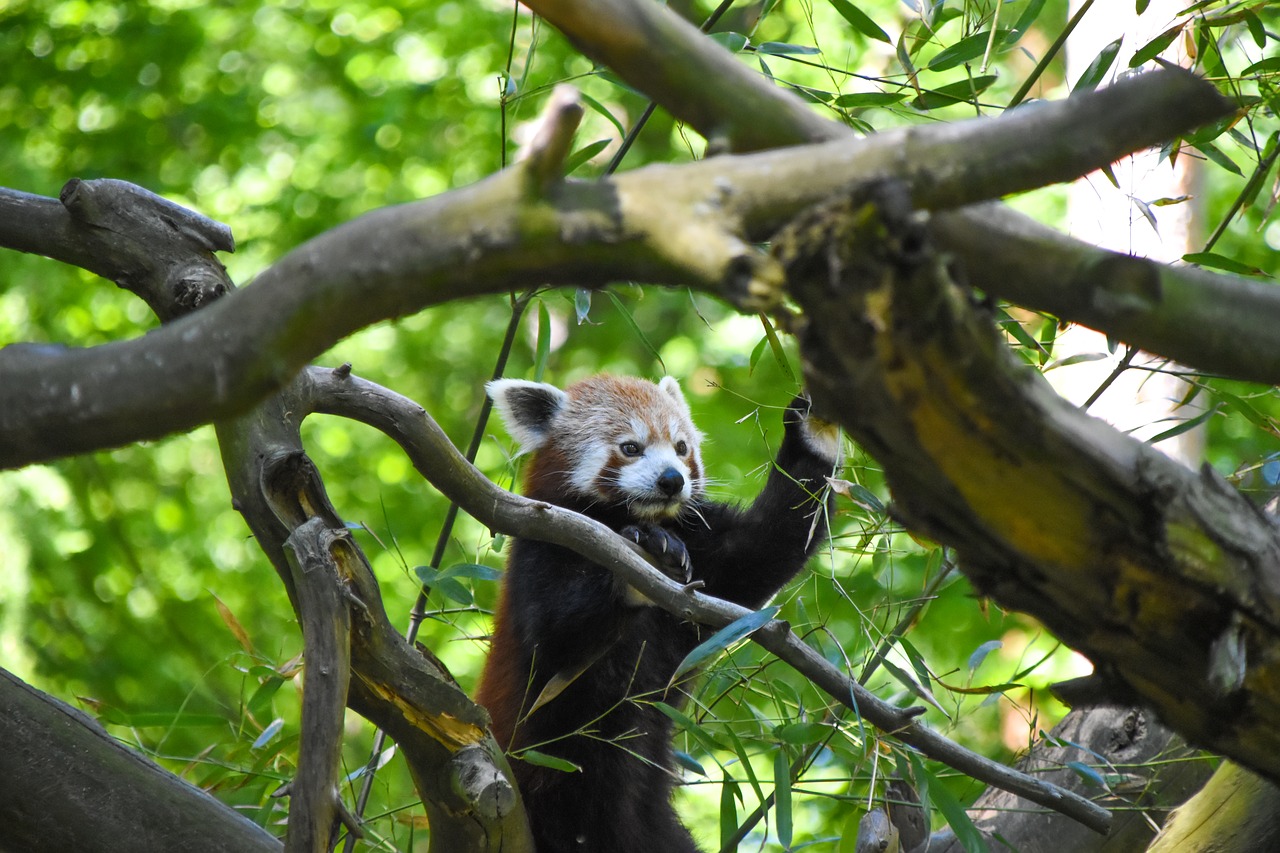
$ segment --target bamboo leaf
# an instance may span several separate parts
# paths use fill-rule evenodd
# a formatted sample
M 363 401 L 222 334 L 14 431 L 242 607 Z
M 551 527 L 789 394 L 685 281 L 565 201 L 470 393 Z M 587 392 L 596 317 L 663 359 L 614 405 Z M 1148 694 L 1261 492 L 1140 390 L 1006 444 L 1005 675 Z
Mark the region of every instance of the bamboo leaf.
M 780 608 L 775 605 L 748 614 L 736 620 L 718 631 L 691 651 L 681 662 L 672 677 L 673 682 L 697 667 L 708 659 L 747 637 L 772 620 Z
M 547 754 L 535 749 L 527 749 L 517 754 L 520 759 L 534 765 L 558 770 L 564 772 L 577 772 L 581 770 L 580 766 L 570 761 Z
M 1105 46 L 1085 70 L 1073 88 L 1072 92 L 1088 91 L 1096 88 L 1110 70 L 1115 61 L 1123 41 L 1123 37 Z
M 832 6 L 855 30 L 870 38 L 881 41 L 887 44 L 892 44 L 892 40 L 885 30 L 856 6 L 846 0 L 830 0 Z

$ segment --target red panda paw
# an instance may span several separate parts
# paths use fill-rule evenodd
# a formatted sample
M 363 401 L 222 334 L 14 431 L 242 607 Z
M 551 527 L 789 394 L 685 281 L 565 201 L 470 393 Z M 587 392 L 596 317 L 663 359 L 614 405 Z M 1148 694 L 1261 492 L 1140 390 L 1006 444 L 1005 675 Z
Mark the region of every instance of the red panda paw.
M 812 413 L 810 400 L 806 396 L 796 395 L 789 404 L 784 417 L 784 425 L 787 430 L 798 429 L 801 438 L 807 448 L 817 456 L 834 464 L 839 463 L 843 458 L 839 426 L 820 418 Z
M 664 574 L 680 583 L 685 584 L 690 583 L 692 568 L 688 552 L 683 541 L 666 529 L 658 525 L 642 524 L 627 525 L 619 531 L 620 535 L 637 544 L 653 558 L 653 562 Z

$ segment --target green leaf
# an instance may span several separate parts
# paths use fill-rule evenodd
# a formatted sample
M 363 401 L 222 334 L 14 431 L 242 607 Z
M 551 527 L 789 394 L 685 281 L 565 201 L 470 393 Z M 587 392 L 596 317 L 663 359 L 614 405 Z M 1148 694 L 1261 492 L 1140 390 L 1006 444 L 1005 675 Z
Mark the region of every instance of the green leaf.
M 765 349 L 769 342 L 767 335 L 762 337 L 753 349 L 749 358 L 749 375 L 753 375 L 758 362 Z
M 1103 776 L 1093 768 L 1079 761 L 1070 761 L 1065 764 L 1069 768 L 1079 776 L 1087 783 L 1095 786 L 1104 790 L 1108 790 L 1108 787 Z
M 764 42 L 757 47 L 757 53 L 769 55 L 817 55 L 821 52 L 817 47 L 777 42 Z
M 729 729 L 727 733 L 732 751 L 734 752 L 758 800 L 762 802 L 765 800 L 763 789 L 755 773 L 754 768 L 740 738 L 733 730 Z
M 774 774 L 775 818 L 776 830 L 779 841 L 786 851 L 791 849 L 793 834 L 793 823 L 790 769 L 787 755 L 785 749 L 776 749 L 774 759 Z
M 991 652 L 1002 647 L 1003 643 L 999 640 L 991 640 L 981 644 L 969 657 L 967 663 L 968 670 L 972 675 L 989 654 Z
M 1005 43 L 1010 46 L 1017 43 L 1037 20 L 1047 0 L 1032 0 L 1024 9 L 1006 38 Z
M 1204 267 L 1219 269 L 1241 275 L 1257 276 L 1265 274 L 1262 270 L 1213 252 L 1198 252 L 1185 254 L 1181 260 Z
M 1102 81 L 1113 65 L 1123 41 L 1123 36 L 1105 46 L 1089 65 L 1083 73 L 1072 89 L 1073 92 L 1093 90 Z
M 446 598 L 464 606 L 469 606 L 474 602 L 474 598 L 470 590 L 464 585 L 454 578 L 439 578 L 433 588 Z
M 264 728 L 263 732 L 256 738 L 250 748 L 253 750 L 258 750 L 275 738 L 284 729 L 284 720 L 281 718 L 276 718 Z
M 1240 72 L 1240 77 L 1245 77 L 1275 72 L 1280 70 L 1280 56 L 1271 56 L 1263 59 L 1250 65 Z
M 542 381 L 550 354 L 550 342 L 552 331 L 550 315 L 545 300 L 538 299 L 538 322 L 533 371 L 534 381 Z
M 638 339 L 654 357 L 662 370 L 666 372 L 665 365 L 658 350 L 639 327 L 630 311 L 614 291 L 607 290 L 605 291 L 624 320 Z
M 729 841 L 738 831 L 737 803 L 741 798 L 740 785 L 725 772 L 721 788 L 719 816 L 720 836 L 720 846 L 722 850 Z M 729 847 L 729 853 L 736 853 L 737 846 Z
M 1260 49 L 1265 48 L 1267 39 L 1267 33 L 1264 26 L 1259 18 L 1252 10 L 1247 9 L 1243 11 L 1245 23 L 1256 44 Z
M 775 360 L 788 380 L 793 383 L 798 382 L 796 375 L 790 365 L 781 343 L 767 315 L 759 314 L 769 346 Z
M 745 36 L 736 32 L 726 31 L 711 33 L 708 37 L 712 40 L 718 43 L 730 52 L 735 53 L 741 52 L 749 43 L 749 39 Z
M 838 96 L 833 102 L 835 106 L 849 109 L 890 106 L 902 102 L 906 97 L 906 92 L 887 93 L 883 92 L 870 92 L 866 93 L 854 93 Z
M 250 715 L 255 718 L 266 717 L 270 711 L 273 697 L 283 684 L 285 679 L 273 675 L 259 685 L 246 704 L 247 709 Z
M 1244 176 L 1239 167 L 1224 153 L 1215 145 L 1211 141 L 1197 144 L 1197 147 L 1205 156 L 1216 164 L 1236 175 Z
M 1150 0 L 1136 0 L 1136 7 L 1135 5 L 1136 14 L 1140 15 L 1145 12 L 1149 4 Z
M 1148 443 L 1154 444 L 1167 439 L 1175 437 L 1196 428 L 1217 414 L 1219 408 L 1215 406 L 1195 417 L 1179 423 L 1175 426 L 1151 438 Z
M 1135 68 L 1154 58 L 1166 49 L 1182 31 L 1182 25 L 1180 24 L 1169 28 L 1154 38 L 1138 50 L 1129 62 L 1129 68 Z
M 715 737 L 712 732 L 681 711 L 666 703 L 658 701 L 653 703 L 653 706 L 666 715 L 684 731 L 688 732 L 693 738 L 709 752 L 726 749 L 726 745 Z
M 500 579 L 502 575 L 501 571 L 493 567 L 481 564 L 465 563 L 452 565 L 437 575 L 437 579 L 450 578 L 465 578 L 488 581 L 495 581 Z
M 944 49 L 931 59 L 926 68 L 932 71 L 944 71 L 958 66 L 978 57 L 982 56 L 991 40 L 991 34 L 989 30 L 966 37 Z M 1001 39 L 1007 37 L 1008 31 L 998 31 L 996 38 Z
M 934 89 L 925 91 L 910 103 L 915 109 L 926 111 L 963 102 L 971 102 L 997 80 L 996 75 L 982 75 L 969 79 L 963 80 Z
M 881 660 L 881 666 L 887 671 L 903 686 L 910 692 L 937 710 L 950 720 L 950 717 L 934 696 L 930 690 L 920 684 L 907 672 L 886 658 Z
M 611 123 L 618 133 L 620 138 L 626 137 L 626 132 L 620 121 L 603 105 L 595 99 L 583 92 L 579 91 L 579 97 L 592 109 Z
M 928 789 L 931 801 L 943 816 L 967 853 L 990 853 L 981 833 L 976 827 L 957 798 L 951 793 L 949 789 L 932 774 L 921 766 L 917 768 L 928 781 Z
M 518 758 L 536 766 L 546 767 L 564 772 L 577 772 L 581 770 L 580 766 L 565 759 L 550 755 L 535 749 L 527 749 L 515 754 Z
M 579 149 L 568 156 L 565 161 L 564 170 L 565 175 L 571 174 L 610 144 L 611 139 L 604 138 L 591 143 Z
M 846 0 L 830 0 L 832 6 L 854 29 L 865 36 L 892 45 L 892 40 L 885 30 L 856 6 Z
M 796 722 L 780 725 L 775 730 L 775 736 L 782 742 L 790 745 L 803 746 L 822 742 L 831 736 L 833 729 L 828 725 L 817 722 Z
M 675 681 L 710 658 L 758 630 L 774 618 L 780 609 L 775 605 L 744 615 L 718 631 L 691 651 L 681 662 L 671 680 Z

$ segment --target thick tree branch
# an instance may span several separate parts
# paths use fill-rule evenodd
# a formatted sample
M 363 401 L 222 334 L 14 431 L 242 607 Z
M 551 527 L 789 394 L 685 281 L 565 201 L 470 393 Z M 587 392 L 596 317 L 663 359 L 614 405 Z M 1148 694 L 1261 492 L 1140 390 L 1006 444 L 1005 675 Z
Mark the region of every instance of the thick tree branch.
M 229 228 L 126 182 L 108 179 L 85 181 L 73 178 L 65 185 L 58 200 L 0 188 L 0 246 L 46 256 L 99 274 L 141 297 L 163 322 L 209 303 L 232 288 L 223 267 L 214 255 L 215 251 L 234 252 L 234 241 Z
M 117 742 L 94 721 L 68 705 L 36 691 L 8 672 L 0 669 L 0 765 L 0 849 L 28 853 L 64 853 L 71 850 L 92 850 L 101 853 L 166 853 L 177 850 L 205 853 L 234 850 L 246 853 L 279 853 L 283 847 L 275 837 L 205 792 L 189 784 Z
M 558 28 L 586 56 L 608 67 L 693 127 L 719 149 L 746 151 L 841 138 L 849 132 L 843 125 L 821 117 L 787 91 L 759 82 L 759 77 L 663 4 L 625 0 L 528 0 L 524 4 Z M 733 100 L 735 108 L 727 111 L 716 102 Z
M 967 210 L 941 213 L 933 219 L 935 233 L 964 271 L 965 281 L 992 295 L 1102 330 L 1125 342 L 1207 372 L 1273 385 L 1280 384 L 1280 347 L 1275 345 L 1277 322 L 1280 317 L 1280 289 L 1275 284 L 1203 271 L 1194 267 L 1172 266 L 1093 247 L 1043 226 L 1000 205 L 990 204 Z
M 308 574 L 308 583 L 325 584 L 350 615 L 350 681 L 345 703 L 394 738 L 408 766 L 430 820 L 432 853 L 460 850 L 511 853 L 530 853 L 531 843 L 524 814 L 503 753 L 488 731 L 488 715 L 462 692 L 442 664 L 424 650 L 414 649 L 392 625 L 383 606 L 379 586 L 361 550 L 347 537 L 344 524 L 328 500 L 322 481 L 302 449 L 298 426 L 310 411 L 314 395 L 306 372 L 243 418 L 216 425 L 234 503 L 283 581 L 299 618 L 312 622 L 313 611 L 296 582 L 286 554 L 289 537 L 306 525 L 323 527 L 333 570 Z
M 341 338 L 375 322 L 454 299 L 517 288 L 530 279 L 595 287 L 622 278 L 690 285 L 719 293 L 755 311 L 780 299 L 781 275 L 773 261 L 750 245 L 797 211 L 828 196 L 833 187 L 890 174 L 909 182 L 915 204 L 927 208 L 967 204 L 1077 175 L 1221 113 L 1222 101 L 1209 86 L 1172 70 L 1010 117 L 921 128 L 791 150 L 719 158 L 679 167 L 653 166 L 597 183 L 564 182 L 530 199 L 528 186 L 542 186 L 538 160 L 521 164 L 475 185 L 418 203 L 380 210 L 321 235 L 283 258 L 248 286 L 141 339 L 82 349 L 17 344 L 0 350 L 0 468 L 167 434 L 244 411 Z M 1025 154 L 1034 138 L 1045 139 L 1039 161 Z
M 1091 327 L 1142 348 L 1204 370 L 1270 384 L 1280 384 L 1280 347 L 1276 347 L 1274 330 L 1280 326 L 1280 290 L 1242 278 L 1128 259 L 1058 234 L 1007 208 L 988 204 L 976 210 L 962 210 L 939 217 L 936 236 L 941 246 L 954 253 L 969 272 L 969 281 L 990 293 Z M 730 150 L 746 151 L 852 136 L 853 130 L 833 121 L 792 123 L 797 110 L 813 116 L 808 106 L 732 57 L 663 4 L 625 0 L 528 0 L 527 4 L 584 49 L 623 78 L 709 138 L 721 137 Z M 1003 152 L 1013 163 L 1059 150 L 1066 140 L 1041 137 L 1021 149 Z M 690 56 L 707 65 L 717 63 L 719 76 L 712 82 L 686 81 L 679 76 Z M 1123 118 L 1118 113 L 1096 126 L 1091 119 L 1077 129 L 1107 135 L 1103 125 Z M 644 36 L 647 51 L 640 62 L 628 46 Z M 1163 124 L 1157 135 L 1166 140 L 1182 132 Z M 1003 122 L 1038 105 L 1004 114 Z M 1177 97 L 1168 101 L 1173 116 L 1179 110 Z
M 380 429 L 401 445 L 419 472 L 443 493 L 483 523 L 508 535 L 536 538 L 573 549 L 617 573 L 659 605 L 689 621 L 721 627 L 750 612 L 734 604 L 686 591 L 640 557 L 630 544 L 596 521 L 555 506 L 523 498 L 497 487 L 466 461 L 426 412 L 413 401 L 344 372 L 312 368 L 305 373 L 311 396 L 307 409 L 349 417 Z M 1106 832 L 1109 814 L 1089 801 L 970 752 L 917 722 L 915 712 L 888 705 L 830 664 L 822 655 L 799 639 L 784 622 L 774 621 L 755 634 L 753 639 L 880 730 L 973 777 L 1070 816 L 1097 831 Z
M 808 384 L 818 410 L 839 423 L 882 465 L 894 497 L 894 511 L 907 525 L 957 549 L 960 565 L 978 589 L 1014 609 L 1035 615 L 1065 642 L 1089 656 L 1109 681 L 1152 704 L 1166 724 L 1197 744 L 1225 754 L 1273 779 L 1280 779 L 1280 530 L 1209 468 L 1196 473 L 1062 400 L 1035 371 L 1011 355 L 986 317 L 953 285 L 919 215 L 910 212 L 904 190 L 880 185 L 801 217 L 776 243 L 792 272 L 793 292 L 806 313 L 802 340 Z

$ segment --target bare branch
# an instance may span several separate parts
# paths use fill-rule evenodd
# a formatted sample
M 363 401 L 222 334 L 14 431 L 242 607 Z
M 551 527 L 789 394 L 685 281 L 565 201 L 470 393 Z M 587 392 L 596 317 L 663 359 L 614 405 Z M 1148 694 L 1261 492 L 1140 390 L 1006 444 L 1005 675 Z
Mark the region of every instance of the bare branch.
M 994 203 L 959 212 L 944 212 L 934 218 L 935 233 L 963 269 L 965 282 L 993 295 L 1101 330 L 1125 342 L 1205 371 L 1270 385 L 1280 384 L 1280 348 L 1275 345 L 1280 306 L 1280 289 L 1273 283 L 1207 272 L 1193 267 L 1168 265 L 1100 249 L 1062 235 Z
M 719 293 L 753 311 L 779 300 L 780 270 L 750 244 L 836 187 L 890 174 L 910 182 L 914 204 L 927 208 L 962 205 L 1077 175 L 1173 132 L 1220 114 L 1222 103 L 1214 90 L 1183 72 L 1167 71 L 1009 117 L 919 128 L 806 148 L 719 158 L 679 167 L 653 166 L 598 183 L 565 182 L 549 189 L 546 198 L 528 199 L 528 161 L 475 185 L 414 204 L 376 211 L 318 237 L 287 255 L 250 286 L 141 339 L 81 350 L 19 344 L 0 350 L 0 468 L 165 434 L 240 413 L 291 378 L 305 363 L 348 334 L 373 323 L 464 296 L 514 290 L 531 279 L 595 287 L 622 278 L 684 284 Z M 1058 142 L 1038 165 L 1025 154 L 1036 133 Z
M 286 542 L 286 552 L 298 597 L 298 616 L 304 638 L 305 684 L 302 701 L 297 773 L 291 785 L 286 853 L 327 852 L 331 850 L 339 800 L 337 784 L 340 775 L 344 722 L 350 677 L 352 638 L 350 604 L 342 595 L 334 550 L 338 536 L 319 518 L 314 517 L 298 525 Z M 294 491 L 283 485 L 268 487 L 268 493 L 290 494 Z
M 624 0 L 529 0 L 526 5 L 566 35 L 579 51 L 614 70 L 631 85 L 649 95 L 712 142 L 715 148 L 740 152 L 840 138 L 850 133 L 843 125 L 821 117 L 789 93 L 766 82 L 662 4 Z M 729 110 L 717 102 L 734 102 Z
M 295 610 L 304 619 L 311 610 L 286 557 L 290 535 L 315 519 L 323 527 L 334 572 L 313 571 L 306 577 L 307 583 L 326 584 L 350 615 L 351 677 L 345 703 L 394 738 L 413 778 L 430 821 L 432 851 L 466 850 L 481 853 L 530 853 L 532 840 L 503 752 L 488 731 L 488 715 L 461 690 L 441 663 L 425 650 L 413 647 L 392 625 L 383 606 L 379 585 L 361 550 L 345 533 L 345 526 L 330 502 L 317 471 L 302 449 L 298 426 L 310 411 L 314 392 L 308 371 L 243 418 L 218 424 L 218 435 L 233 501 L 284 583 Z
M 232 288 L 224 269 L 214 256 L 215 251 L 235 251 L 229 228 L 124 181 L 105 179 L 85 181 L 73 179 L 64 186 L 59 201 L 0 188 L 0 246 L 46 256 L 94 272 L 141 297 L 163 322 L 203 306 Z
M 578 91 L 568 84 L 560 84 L 553 91 L 551 98 L 544 111 L 534 138 L 524 156 L 529 165 L 527 171 L 536 196 L 544 195 L 550 187 L 564 179 L 565 161 L 571 151 L 572 141 L 584 112 L 581 105 Z
M 531 537 L 573 549 L 624 578 L 653 602 L 689 621 L 720 627 L 750 613 L 737 605 L 684 590 L 636 554 L 629 543 L 598 522 L 556 506 L 520 497 L 497 487 L 465 460 L 426 412 L 413 401 L 354 376 L 312 367 L 307 373 L 315 412 L 342 415 L 377 427 L 401 445 L 419 472 L 443 493 L 483 523 L 510 535 Z M 796 637 L 785 622 L 773 621 L 752 636 L 756 641 L 877 728 L 970 776 L 1070 816 L 1101 833 L 1106 831 L 1110 814 L 1089 801 L 970 752 L 917 722 L 915 710 L 890 706 L 832 666 L 822 655 Z

